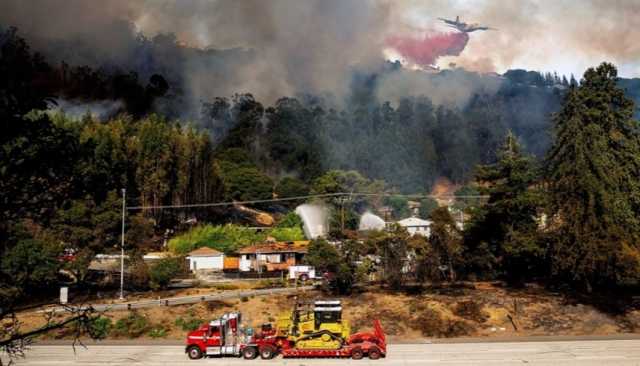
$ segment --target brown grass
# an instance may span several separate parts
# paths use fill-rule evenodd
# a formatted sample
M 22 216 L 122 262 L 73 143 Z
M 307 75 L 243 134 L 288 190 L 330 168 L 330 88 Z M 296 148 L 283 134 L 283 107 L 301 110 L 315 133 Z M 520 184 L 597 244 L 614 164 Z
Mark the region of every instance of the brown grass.
M 548 292 L 536 286 L 515 290 L 480 282 L 475 288 L 445 288 L 431 289 L 422 294 L 411 295 L 370 288 L 368 292 L 358 293 L 342 297 L 344 311 L 343 317 L 351 322 L 353 331 L 371 331 L 373 319 L 380 319 L 390 342 L 417 340 L 427 337 L 561 335 L 601 335 L 640 331 L 640 309 L 617 315 L 604 314 L 592 306 L 569 302 L 561 295 Z M 183 340 L 186 332 L 174 325 L 175 319 L 190 313 L 195 317 L 205 320 L 213 319 L 228 311 L 242 311 L 246 325 L 256 327 L 265 322 L 272 321 L 278 316 L 291 310 L 297 299 L 307 301 L 319 298 L 336 298 L 317 291 L 309 291 L 296 295 L 280 295 L 257 297 L 248 297 L 245 301 L 237 300 L 215 301 L 189 305 L 140 309 L 140 313 L 148 318 L 151 324 L 161 324 L 167 331 L 167 338 Z M 24 324 L 23 329 L 30 329 L 45 323 L 43 316 L 34 312 L 20 314 L 20 319 Z M 126 310 L 106 313 L 114 322 L 127 315 Z M 519 330 L 514 329 L 509 317 L 513 319 Z M 68 337 L 63 331 L 58 337 Z

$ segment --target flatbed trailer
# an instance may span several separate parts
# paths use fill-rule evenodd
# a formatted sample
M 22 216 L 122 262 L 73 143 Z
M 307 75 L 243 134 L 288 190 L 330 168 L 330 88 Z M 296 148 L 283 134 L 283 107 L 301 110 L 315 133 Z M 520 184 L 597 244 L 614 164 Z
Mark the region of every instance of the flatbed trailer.
M 196 330 L 188 333 L 185 350 L 190 359 L 197 359 L 207 356 L 229 356 L 242 357 L 246 359 L 254 359 L 259 356 L 263 359 L 270 359 L 280 354 L 285 358 L 345 358 L 360 359 L 367 357 L 373 360 L 386 356 L 386 338 L 379 320 L 374 320 L 374 333 L 362 332 L 353 334 L 346 339 L 340 348 L 334 349 L 297 348 L 293 343 L 281 337 L 276 336 L 270 325 L 264 325 L 261 333 L 248 336 L 240 331 L 241 313 L 234 312 L 225 314 L 220 318 L 204 324 Z

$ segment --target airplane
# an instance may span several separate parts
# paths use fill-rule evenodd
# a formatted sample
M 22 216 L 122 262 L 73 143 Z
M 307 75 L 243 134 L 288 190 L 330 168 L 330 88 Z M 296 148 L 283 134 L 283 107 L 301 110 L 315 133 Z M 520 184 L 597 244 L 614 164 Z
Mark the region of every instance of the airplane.
M 457 15 L 455 21 L 444 18 L 437 18 L 441 20 L 449 26 L 457 29 L 462 32 L 470 33 L 479 30 L 496 30 L 495 28 L 491 28 L 487 26 L 483 26 L 477 23 L 468 24 L 460 21 L 460 17 Z

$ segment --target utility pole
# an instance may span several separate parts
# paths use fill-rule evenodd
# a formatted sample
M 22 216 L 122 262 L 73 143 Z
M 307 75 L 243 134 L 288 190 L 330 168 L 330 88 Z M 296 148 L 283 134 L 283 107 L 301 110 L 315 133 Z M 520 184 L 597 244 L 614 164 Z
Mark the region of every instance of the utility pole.
M 126 201 L 126 190 L 124 187 L 122 190 L 122 218 L 121 249 L 121 266 L 120 289 L 120 300 L 124 300 L 124 295 L 123 291 L 124 283 L 124 254 L 125 232 L 125 223 Z
M 344 206 L 345 200 L 343 199 L 341 199 L 341 232 L 344 232 L 345 227 L 344 223 L 345 219 L 345 215 Z

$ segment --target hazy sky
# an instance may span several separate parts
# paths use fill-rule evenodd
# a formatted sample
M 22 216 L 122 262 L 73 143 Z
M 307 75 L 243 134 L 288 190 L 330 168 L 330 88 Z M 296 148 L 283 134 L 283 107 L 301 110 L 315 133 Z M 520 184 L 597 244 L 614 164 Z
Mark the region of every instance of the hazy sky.
M 452 31 L 440 22 L 437 17 L 455 18 L 458 14 L 463 21 L 480 23 L 499 29 L 494 31 L 479 31 L 472 33 L 467 47 L 460 56 L 443 58 L 437 61 L 441 68 L 453 63 L 473 70 L 503 72 L 511 67 L 581 75 L 586 68 L 608 60 L 618 65 L 621 76 L 640 77 L 640 0 L 319 0 L 107 0 L 95 1 L 73 0 L 3 0 L 0 4 L 0 24 L 17 25 L 25 32 L 51 38 L 87 37 L 98 47 L 117 49 L 118 34 L 111 35 L 107 23 L 114 19 L 126 20 L 134 24 L 136 29 L 149 37 L 159 33 L 175 32 L 181 41 L 192 45 L 221 48 L 242 47 L 262 49 L 269 72 L 287 73 L 292 62 L 296 64 L 296 70 L 307 63 L 311 65 L 305 72 L 318 72 L 315 82 L 323 83 L 327 74 L 354 63 L 364 64 L 385 53 L 384 38 L 410 33 L 414 35 Z M 272 70 L 274 65 L 285 65 L 278 70 Z
M 381 14 L 374 35 L 392 35 L 399 32 L 425 33 L 451 31 L 439 21 L 438 17 L 454 18 L 458 14 L 466 22 L 486 24 L 499 30 L 493 31 L 479 31 L 472 33 L 467 49 L 458 57 L 443 58 L 437 63 L 441 67 L 446 67 L 452 62 L 470 69 L 503 72 L 510 68 L 518 68 L 581 75 L 586 68 L 606 60 L 614 62 L 619 67 L 621 76 L 640 76 L 640 0 L 396 0 L 360 0 L 362 12 L 370 12 L 373 8 Z M 212 2 L 192 0 L 182 1 L 176 6 L 173 1 L 149 0 L 135 22 L 143 31 L 154 32 L 172 27 L 185 38 L 201 45 L 231 46 L 239 39 L 219 37 L 219 33 L 224 33 L 224 21 L 212 21 L 212 15 L 206 11 L 213 9 Z M 177 21 L 173 25 L 158 22 L 158 13 L 168 9 Z M 344 11 L 358 11 L 358 7 L 354 6 Z M 300 29 L 290 28 L 289 32 L 300 32 Z M 354 19 L 359 18 L 361 14 L 353 14 Z M 276 4 L 282 0 L 270 0 Z M 244 24 L 249 29 L 252 24 Z M 349 21 L 348 17 L 340 21 Z

